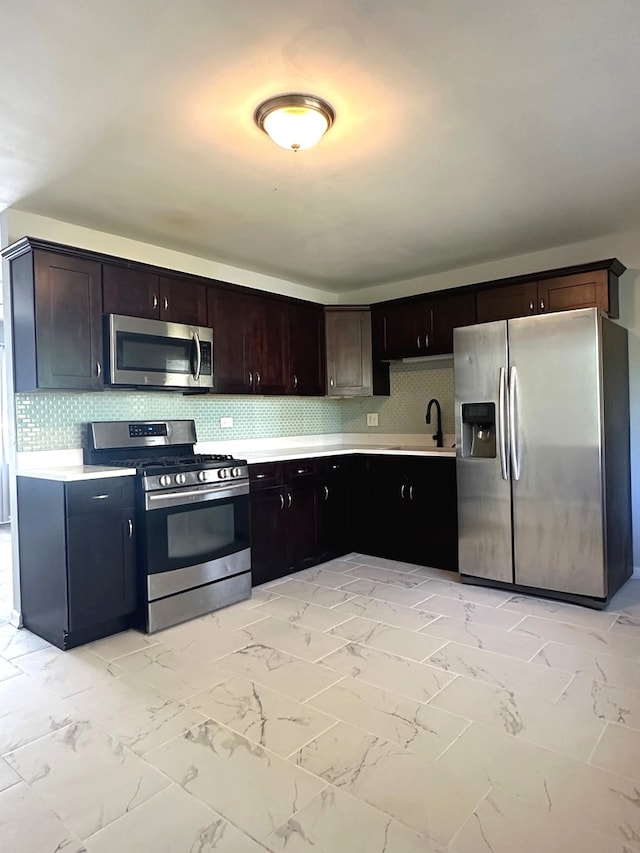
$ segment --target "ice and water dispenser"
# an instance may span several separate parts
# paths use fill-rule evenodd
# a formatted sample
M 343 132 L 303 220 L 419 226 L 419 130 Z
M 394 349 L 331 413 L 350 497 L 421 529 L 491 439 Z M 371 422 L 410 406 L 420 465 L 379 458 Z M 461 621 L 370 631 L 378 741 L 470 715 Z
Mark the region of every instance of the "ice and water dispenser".
M 462 457 L 496 458 L 496 435 L 495 404 L 487 402 L 462 404 Z

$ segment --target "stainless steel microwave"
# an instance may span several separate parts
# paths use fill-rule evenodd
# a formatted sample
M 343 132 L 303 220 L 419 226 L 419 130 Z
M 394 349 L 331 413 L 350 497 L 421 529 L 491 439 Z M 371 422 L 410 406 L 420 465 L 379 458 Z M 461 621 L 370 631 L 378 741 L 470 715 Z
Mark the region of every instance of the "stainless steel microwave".
M 156 388 L 201 389 L 213 388 L 213 331 L 208 328 L 112 314 L 105 316 L 105 337 L 107 348 L 108 384 L 116 386 L 130 386 Z

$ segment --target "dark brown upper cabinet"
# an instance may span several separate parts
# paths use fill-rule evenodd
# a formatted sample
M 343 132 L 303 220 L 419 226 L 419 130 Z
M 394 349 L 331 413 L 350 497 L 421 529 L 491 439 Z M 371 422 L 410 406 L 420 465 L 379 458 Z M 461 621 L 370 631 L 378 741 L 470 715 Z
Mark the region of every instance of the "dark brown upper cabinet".
M 324 314 L 322 306 L 309 303 L 292 303 L 288 306 L 289 344 L 289 393 L 302 396 L 322 396 L 325 392 L 325 354 L 324 331 Z
M 372 396 L 373 389 L 371 322 L 370 309 L 361 306 L 325 307 L 326 360 L 327 364 L 327 396 Z
M 163 275 L 141 268 L 120 266 L 115 264 L 103 264 L 103 300 L 105 313 L 121 314 L 200 326 L 205 326 L 207 322 L 207 285 L 203 282 L 186 275 Z
M 477 293 L 477 322 L 481 323 L 515 318 L 535 314 L 537 303 L 537 282 L 533 281 L 528 283 L 494 287 Z
M 19 392 L 40 389 L 57 389 L 100 390 L 103 386 L 101 271 L 100 263 L 70 254 L 35 249 L 26 238 L 14 246 L 7 256 L 9 260 L 12 296 L 13 349 L 15 390 Z
M 549 276 L 541 274 L 539 280 L 510 281 L 479 289 L 476 295 L 477 303 L 477 323 L 545 313 L 591 307 L 597 307 L 614 319 L 619 317 L 618 278 L 626 268 L 615 258 L 590 265 L 585 269 L 566 273 Z
M 375 318 L 373 326 L 375 333 L 373 346 L 375 359 L 394 359 L 446 354 L 453 352 L 453 328 L 475 323 L 475 295 L 469 292 L 447 295 L 445 290 L 441 295 L 398 302 L 381 303 L 373 307 Z
M 250 292 L 214 287 L 209 290 L 209 319 L 214 335 L 214 388 L 217 393 L 285 395 L 288 385 L 289 338 L 288 333 L 288 315 L 285 302 L 267 297 L 257 296 Z

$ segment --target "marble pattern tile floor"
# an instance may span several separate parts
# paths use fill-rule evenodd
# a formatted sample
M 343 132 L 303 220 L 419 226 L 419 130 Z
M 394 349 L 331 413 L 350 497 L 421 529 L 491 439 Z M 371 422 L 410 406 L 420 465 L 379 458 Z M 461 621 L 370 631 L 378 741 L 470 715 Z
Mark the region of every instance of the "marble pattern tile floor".
M 3 853 L 214 853 L 539 853 L 640 853 L 640 579 L 631 579 L 604 612 L 459 583 L 458 578 L 442 571 L 350 553 L 339 560 L 257 587 L 251 600 L 149 637 L 132 631 L 65 653 L 0 619 L 0 848 Z

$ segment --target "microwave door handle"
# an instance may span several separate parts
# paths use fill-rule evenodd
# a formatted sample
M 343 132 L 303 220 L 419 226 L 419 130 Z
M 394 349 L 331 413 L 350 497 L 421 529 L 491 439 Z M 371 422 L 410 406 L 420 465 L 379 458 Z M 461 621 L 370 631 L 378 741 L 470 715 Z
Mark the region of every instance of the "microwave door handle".
M 197 332 L 194 332 L 194 340 L 196 351 L 196 366 L 194 376 L 194 380 L 197 381 L 200 379 L 201 367 L 201 346 L 199 336 Z

